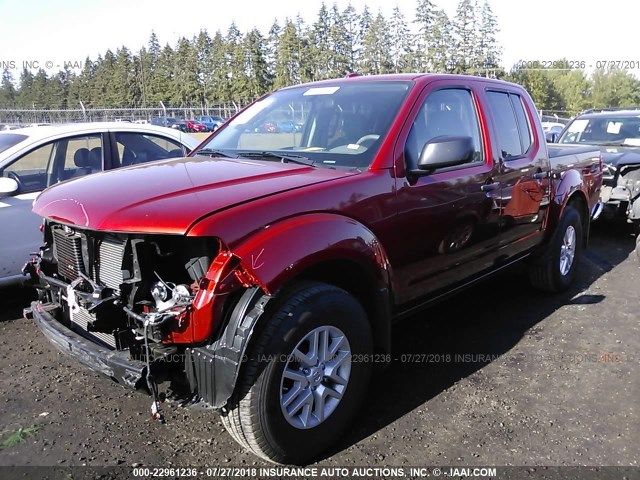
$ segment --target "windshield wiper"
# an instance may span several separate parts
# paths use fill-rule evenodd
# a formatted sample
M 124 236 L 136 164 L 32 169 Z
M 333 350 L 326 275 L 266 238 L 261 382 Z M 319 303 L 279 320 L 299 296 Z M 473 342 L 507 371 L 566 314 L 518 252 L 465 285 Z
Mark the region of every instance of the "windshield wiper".
M 315 161 L 303 156 L 299 155 L 295 155 L 289 154 L 285 155 L 267 151 L 251 151 L 249 152 L 239 152 L 238 155 L 242 157 L 251 158 L 272 158 L 280 160 L 283 163 L 295 163 L 303 165 L 311 166 L 315 166 Z
M 195 155 L 204 154 L 202 155 L 215 156 L 229 158 L 237 158 L 237 155 L 232 155 L 223 151 L 214 149 L 203 148 L 195 152 Z
M 607 141 L 605 142 L 594 142 L 590 143 L 591 145 L 604 146 L 636 146 L 632 144 L 624 142 L 625 141 Z

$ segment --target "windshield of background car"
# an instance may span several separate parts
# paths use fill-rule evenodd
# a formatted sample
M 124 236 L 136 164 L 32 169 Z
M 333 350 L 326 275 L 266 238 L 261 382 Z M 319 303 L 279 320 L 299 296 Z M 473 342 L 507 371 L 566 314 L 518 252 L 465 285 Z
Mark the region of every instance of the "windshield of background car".
M 589 118 L 580 118 L 576 119 L 569 125 L 559 141 L 559 143 L 569 143 L 573 144 L 578 143 L 608 145 L 621 145 L 640 146 L 640 115 L 634 116 L 622 117 L 613 115 L 611 116 L 601 116 Z
M 29 137 L 25 135 L 8 133 L 0 134 L 0 153 L 12 147 L 22 141 Z
M 274 152 L 281 155 L 294 155 L 308 157 L 316 166 L 360 168 L 369 166 L 388 131 L 412 83 L 404 81 L 374 81 L 303 86 L 281 90 L 257 102 L 237 116 L 200 148 L 219 151 L 229 155 L 240 155 L 249 152 Z

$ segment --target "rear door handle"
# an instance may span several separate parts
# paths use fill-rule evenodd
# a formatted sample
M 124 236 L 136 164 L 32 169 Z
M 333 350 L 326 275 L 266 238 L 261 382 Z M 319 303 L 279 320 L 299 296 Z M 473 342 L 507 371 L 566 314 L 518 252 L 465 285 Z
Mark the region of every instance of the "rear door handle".
M 500 188 L 500 182 L 493 182 L 495 183 L 485 184 L 481 186 L 481 191 L 484 192 L 488 192 L 496 190 Z

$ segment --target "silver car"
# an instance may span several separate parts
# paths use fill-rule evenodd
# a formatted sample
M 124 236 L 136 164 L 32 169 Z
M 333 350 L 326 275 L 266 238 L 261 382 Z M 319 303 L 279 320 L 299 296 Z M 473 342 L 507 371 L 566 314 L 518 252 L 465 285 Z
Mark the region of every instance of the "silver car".
M 0 287 L 24 281 L 21 271 L 31 252 L 36 252 L 43 240 L 39 229 L 42 219 L 31 212 L 32 202 L 43 189 L 60 182 L 107 170 L 166 158 L 187 156 L 200 141 L 186 133 L 163 127 L 115 122 L 99 122 L 31 127 L 0 132 Z

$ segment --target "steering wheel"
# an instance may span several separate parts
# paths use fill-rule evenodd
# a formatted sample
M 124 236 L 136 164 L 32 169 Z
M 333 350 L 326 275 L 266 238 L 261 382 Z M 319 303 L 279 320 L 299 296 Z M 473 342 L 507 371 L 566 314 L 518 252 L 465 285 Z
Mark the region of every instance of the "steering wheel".
M 363 136 L 355 143 L 357 144 L 367 148 L 373 144 L 373 143 L 379 139 L 380 135 L 374 134 L 368 134 Z
M 7 178 L 11 178 L 11 179 L 15 180 L 18 185 L 18 189 L 16 193 L 22 191 L 20 190 L 24 190 L 24 186 L 20 178 L 16 173 L 12 171 L 7 171 L 6 174 Z

